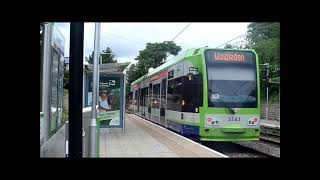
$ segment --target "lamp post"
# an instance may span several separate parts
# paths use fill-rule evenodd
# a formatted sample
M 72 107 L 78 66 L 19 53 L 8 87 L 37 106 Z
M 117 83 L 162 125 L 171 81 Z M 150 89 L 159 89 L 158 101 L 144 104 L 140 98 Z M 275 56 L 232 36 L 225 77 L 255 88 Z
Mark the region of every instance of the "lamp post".
M 89 133 L 89 141 L 90 139 L 89 146 L 89 157 L 97 157 L 97 152 L 96 148 L 97 143 L 96 132 L 96 124 L 97 110 L 96 112 L 97 97 L 98 91 L 97 93 L 99 82 L 98 75 L 99 65 L 98 61 L 100 48 L 100 30 L 101 24 L 99 23 L 95 23 L 95 27 L 94 46 L 94 50 L 93 65 L 94 63 L 93 70 L 93 84 L 92 103 L 92 116 L 90 124 Z
M 259 64 L 262 66 L 266 66 L 267 70 L 266 68 L 267 72 L 266 77 L 267 88 L 266 89 L 267 96 L 267 100 L 266 115 L 266 120 L 268 120 L 269 106 L 269 93 L 268 95 L 269 89 L 269 70 L 270 66 L 269 63 L 265 63 L 263 64 Z

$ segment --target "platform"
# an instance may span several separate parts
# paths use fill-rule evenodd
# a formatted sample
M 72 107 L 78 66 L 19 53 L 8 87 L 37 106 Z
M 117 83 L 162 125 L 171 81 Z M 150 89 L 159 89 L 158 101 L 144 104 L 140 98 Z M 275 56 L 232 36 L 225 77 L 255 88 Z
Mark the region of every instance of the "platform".
M 280 129 L 280 121 L 270 120 L 261 119 L 260 125 L 265 127 L 277 129 Z
M 101 129 L 100 142 L 100 157 L 157 157 L 161 158 L 168 157 L 213 157 L 211 158 L 220 157 L 228 157 L 220 153 L 188 139 L 160 126 L 146 120 L 135 115 L 131 114 L 126 114 L 126 120 L 125 133 L 123 134 L 121 129 Z

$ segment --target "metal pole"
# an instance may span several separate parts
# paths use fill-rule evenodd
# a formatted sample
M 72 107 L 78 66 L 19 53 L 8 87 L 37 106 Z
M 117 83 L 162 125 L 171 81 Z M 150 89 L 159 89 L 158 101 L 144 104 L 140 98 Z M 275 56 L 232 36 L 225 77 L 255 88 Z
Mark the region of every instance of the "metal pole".
M 70 80 L 69 95 L 69 153 L 70 157 L 75 158 L 82 158 L 82 109 L 83 77 L 83 57 L 84 23 L 82 22 L 71 22 L 70 25 L 70 77 L 69 82 Z
M 49 127 L 50 109 L 49 93 L 50 79 L 50 69 L 51 45 L 52 24 L 48 23 L 45 23 L 44 28 L 43 49 L 43 73 L 42 94 L 42 112 L 44 113 L 43 130 L 42 128 L 43 136 L 43 142 L 46 142 L 49 138 L 49 131 L 50 125 Z
M 269 64 L 267 64 L 267 79 L 266 77 L 267 85 L 267 100 L 266 115 L 266 120 L 268 120 L 269 106 L 269 93 L 268 95 L 269 89 Z
M 97 72 L 98 70 L 97 77 L 97 94 L 96 98 L 99 99 L 100 85 L 100 64 L 98 64 Z M 102 57 L 100 53 L 99 60 L 101 64 L 102 62 Z
M 69 157 L 69 126 L 68 121 L 66 121 L 65 126 L 65 156 L 68 157 Z
M 95 23 L 95 27 L 94 46 L 94 56 L 93 78 L 93 84 L 92 103 L 92 116 L 90 124 L 89 133 L 89 156 L 92 157 L 97 157 L 97 153 L 96 146 L 97 142 L 96 134 L 97 136 L 96 127 L 96 114 L 97 114 L 96 110 L 97 100 L 97 89 L 99 85 L 98 82 L 98 68 L 99 68 L 98 64 L 98 60 L 100 53 L 99 54 L 100 49 L 99 44 L 100 46 L 100 23 Z
M 125 117 L 126 113 L 125 109 L 126 103 L 125 105 L 126 99 L 126 95 L 125 97 L 126 91 L 126 74 L 123 74 L 124 92 L 122 96 L 123 96 L 123 123 L 122 132 L 124 135 L 125 131 Z

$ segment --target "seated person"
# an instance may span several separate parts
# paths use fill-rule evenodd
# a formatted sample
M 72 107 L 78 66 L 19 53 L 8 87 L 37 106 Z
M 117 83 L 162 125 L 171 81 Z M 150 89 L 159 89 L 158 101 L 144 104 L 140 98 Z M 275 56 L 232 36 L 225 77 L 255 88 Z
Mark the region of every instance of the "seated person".
M 99 103 L 99 107 L 98 108 L 100 112 L 105 112 L 109 110 L 111 110 L 111 104 L 110 99 L 106 91 L 104 91 L 100 93 Z

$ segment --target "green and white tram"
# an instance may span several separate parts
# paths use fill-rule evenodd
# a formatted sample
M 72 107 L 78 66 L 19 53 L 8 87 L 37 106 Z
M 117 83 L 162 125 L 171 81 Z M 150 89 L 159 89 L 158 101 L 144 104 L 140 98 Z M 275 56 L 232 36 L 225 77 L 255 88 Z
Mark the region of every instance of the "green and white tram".
M 131 84 L 131 90 L 134 113 L 153 122 L 175 131 L 187 137 L 192 137 L 204 141 L 243 141 L 258 140 L 260 135 L 260 99 L 259 76 L 259 66 L 257 54 L 254 50 L 215 49 L 204 47 L 205 48 L 191 49 L 151 71 Z

